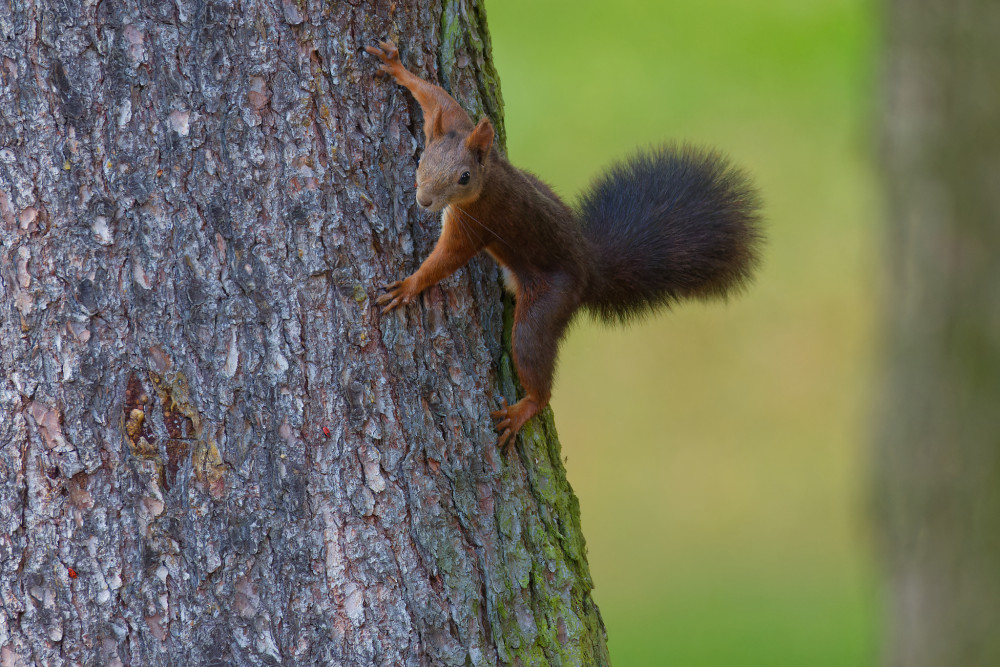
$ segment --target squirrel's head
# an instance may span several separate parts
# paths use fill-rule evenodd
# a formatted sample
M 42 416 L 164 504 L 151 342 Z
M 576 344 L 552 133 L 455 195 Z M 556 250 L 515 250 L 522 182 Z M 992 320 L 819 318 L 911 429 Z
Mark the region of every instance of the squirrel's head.
M 473 201 L 478 198 L 482 190 L 486 163 L 491 150 L 495 130 L 486 116 L 468 133 L 452 131 L 444 133 L 439 114 L 430 125 L 431 129 L 427 137 L 428 141 L 417 170 L 417 202 L 422 207 L 436 212 L 451 204 L 459 204 Z

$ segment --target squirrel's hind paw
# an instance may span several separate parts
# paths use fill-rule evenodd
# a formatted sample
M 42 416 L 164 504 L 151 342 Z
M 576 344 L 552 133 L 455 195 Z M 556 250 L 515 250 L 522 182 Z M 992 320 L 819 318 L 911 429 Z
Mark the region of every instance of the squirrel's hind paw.
M 538 411 L 538 404 L 526 396 L 513 405 L 508 406 L 506 399 L 502 398 L 502 408 L 496 411 L 491 412 L 491 416 L 494 420 L 498 420 L 494 427 L 500 434 L 498 445 L 508 451 L 512 451 L 516 440 L 516 435 L 527 421 L 533 417 Z

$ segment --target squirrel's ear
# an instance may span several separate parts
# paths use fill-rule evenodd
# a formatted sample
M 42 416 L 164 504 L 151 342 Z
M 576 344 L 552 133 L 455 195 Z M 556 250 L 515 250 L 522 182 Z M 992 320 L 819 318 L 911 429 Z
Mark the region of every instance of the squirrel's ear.
M 465 140 L 465 144 L 468 149 L 476 155 L 479 162 L 483 162 L 489 153 L 494 137 L 494 129 L 489 119 L 484 116 Z
M 443 113 L 440 107 L 433 109 L 430 117 L 425 120 L 425 137 L 428 144 L 436 138 L 444 135 L 443 118 Z

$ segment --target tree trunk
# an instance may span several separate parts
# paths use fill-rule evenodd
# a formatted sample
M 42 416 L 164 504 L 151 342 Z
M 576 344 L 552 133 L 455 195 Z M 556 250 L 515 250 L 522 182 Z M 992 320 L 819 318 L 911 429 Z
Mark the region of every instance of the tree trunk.
M 994 0 L 896 0 L 889 5 L 888 112 L 885 128 L 891 221 L 890 264 L 893 271 L 889 302 L 889 391 L 879 452 L 879 497 L 888 580 L 888 629 L 884 664 L 903 667 L 1000 666 L 1000 418 L 1000 99 L 997 74 L 1000 70 L 1000 5 Z
M 409 68 L 439 80 L 473 111 L 501 120 L 499 89 L 480 0 L 403 0 L 376 4 L 303 0 L 147 0 L 60 2 L 20 1 L 0 7 L 0 481 L 0 665 L 571 665 L 608 663 L 603 627 L 592 597 L 577 503 L 566 481 L 550 416 L 526 430 L 512 459 L 498 452 L 488 413 L 503 395 L 514 398 L 497 270 L 480 259 L 406 309 L 381 319 L 372 304 L 379 286 L 411 272 L 434 244 L 439 222 L 414 206 L 412 182 L 422 141 L 418 109 L 404 90 L 373 75 L 377 64 L 361 47 L 387 37 L 397 40 Z

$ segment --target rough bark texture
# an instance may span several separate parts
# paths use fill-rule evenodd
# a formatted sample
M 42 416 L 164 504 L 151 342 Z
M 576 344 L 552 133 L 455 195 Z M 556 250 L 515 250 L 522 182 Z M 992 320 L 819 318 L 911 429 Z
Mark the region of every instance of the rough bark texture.
M 387 36 L 399 42 L 406 65 L 443 83 L 472 110 L 503 120 L 482 5 L 475 0 L 376 3 L 305 0 L 147 0 L 60 2 L 17 1 L 0 9 L 0 665 L 177 665 L 571 665 L 608 663 L 603 628 L 592 598 L 576 501 L 566 481 L 550 418 L 527 430 L 513 460 L 498 453 L 488 414 L 503 393 L 514 399 L 497 269 L 480 259 L 402 312 L 379 320 L 371 303 L 378 287 L 413 270 L 437 237 L 438 221 L 416 209 L 411 191 L 421 139 L 419 111 L 404 90 L 373 76 L 377 66 L 360 48 Z
M 888 407 L 880 444 L 878 488 L 888 581 L 888 628 L 884 664 L 902 667 L 1000 666 L 1000 411 L 1000 86 L 996 77 L 1000 69 L 1000 4 L 993 0 L 897 0 L 889 4 L 888 100 L 885 130 L 891 224 L 891 267 Z

